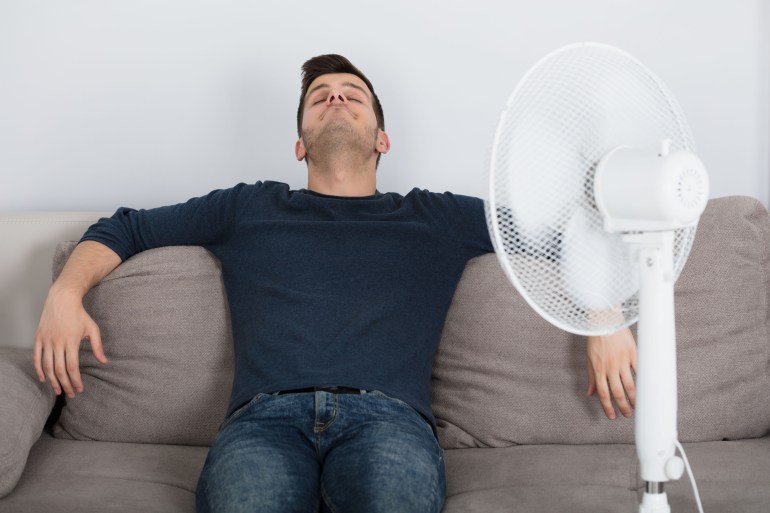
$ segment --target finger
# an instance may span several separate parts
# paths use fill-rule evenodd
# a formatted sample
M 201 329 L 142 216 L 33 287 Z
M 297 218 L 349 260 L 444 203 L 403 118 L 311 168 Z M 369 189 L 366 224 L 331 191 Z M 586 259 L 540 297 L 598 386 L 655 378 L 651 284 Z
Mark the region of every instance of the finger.
M 619 374 L 613 374 L 610 378 L 610 385 L 612 396 L 622 414 L 626 417 L 631 417 L 632 411 L 627 399 Z
M 78 392 L 83 392 L 83 387 L 81 377 L 79 370 L 79 352 L 76 350 L 68 350 L 65 356 L 66 371 L 71 383 L 73 389 Z
M 56 395 L 61 395 L 61 387 L 55 373 L 54 365 L 53 346 L 49 343 L 45 345 L 43 352 L 43 369 L 50 382 L 52 388 Z
M 636 343 L 630 329 L 626 328 L 627 336 L 629 341 L 630 357 L 630 366 L 634 373 L 638 372 L 637 371 L 637 350 Z
M 45 375 L 42 368 L 42 340 L 36 337 L 34 348 L 33 361 L 34 368 L 38 378 L 41 383 L 45 383 Z
M 602 376 L 597 376 L 596 383 L 597 390 L 599 399 L 606 416 L 613 421 L 616 417 L 616 413 L 612 404 L 610 392 L 606 377 Z
M 635 383 L 632 375 L 630 369 L 625 369 L 621 374 L 622 385 L 629 400 L 631 407 L 634 408 L 636 400 L 636 392 Z
M 98 361 L 104 364 L 108 363 L 103 347 L 99 328 L 98 327 L 95 322 L 91 322 L 88 330 L 85 336 L 89 339 L 92 350 L 92 352 Z
M 67 371 L 65 357 L 65 347 L 60 348 L 54 356 L 54 367 L 56 376 L 59 381 L 62 389 L 67 396 L 71 398 L 75 396 L 72 387 Z
M 588 390 L 587 395 L 592 396 L 596 392 L 595 377 L 595 372 L 590 358 L 587 358 L 588 383 Z

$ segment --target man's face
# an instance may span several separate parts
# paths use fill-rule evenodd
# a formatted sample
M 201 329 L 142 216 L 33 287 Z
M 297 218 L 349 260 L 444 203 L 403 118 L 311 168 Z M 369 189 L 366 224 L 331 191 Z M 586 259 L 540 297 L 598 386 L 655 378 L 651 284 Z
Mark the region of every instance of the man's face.
M 308 156 L 313 159 L 313 153 L 320 150 L 326 151 L 348 150 L 358 147 L 365 151 L 384 153 L 389 147 L 386 133 L 378 128 L 371 95 L 365 83 L 354 74 L 340 73 L 322 75 L 311 83 L 305 98 L 302 123 L 302 135 L 295 148 L 297 159 L 301 160 Z

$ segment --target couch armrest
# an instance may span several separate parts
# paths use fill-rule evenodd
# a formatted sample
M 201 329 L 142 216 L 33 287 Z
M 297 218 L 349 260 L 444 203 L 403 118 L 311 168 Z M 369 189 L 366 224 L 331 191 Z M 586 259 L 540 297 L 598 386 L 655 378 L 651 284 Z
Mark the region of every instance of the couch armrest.
M 0 347 L 0 497 L 9 494 L 16 485 L 24 469 L 31 446 L 38 440 L 55 402 L 55 396 L 48 383 L 40 383 L 36 377 L 32 362 L 32 351 L 27 349 Z

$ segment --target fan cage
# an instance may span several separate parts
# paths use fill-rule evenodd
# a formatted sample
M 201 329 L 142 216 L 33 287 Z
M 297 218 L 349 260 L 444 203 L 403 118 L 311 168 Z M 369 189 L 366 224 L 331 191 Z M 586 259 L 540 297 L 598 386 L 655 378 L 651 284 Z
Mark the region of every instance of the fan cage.
M 680 106 L 662 81 L 634 57 L 614 47 L 597 43 L 578 43 L 552 52 L 530 69 L 511 94 L 497 126 L 490 162 L 490 198 L 487 204 L 487 219 L 498 259 L 512 283 L 532 307 L 548 321 L 569 332 L 586 335 L 608 334 L 633 323 L 638 319 L 638 271 L 620 234 L 604 232 L 603 221 L 593 197 L 593 176 L 600 159 L 616 146 L 657 149 L 663 139 L 669 139 L 671 148 L 695 152 L 694 141 Z M 695 236 L 695 227 L 674 231 L 674 271 L 679 277 Z

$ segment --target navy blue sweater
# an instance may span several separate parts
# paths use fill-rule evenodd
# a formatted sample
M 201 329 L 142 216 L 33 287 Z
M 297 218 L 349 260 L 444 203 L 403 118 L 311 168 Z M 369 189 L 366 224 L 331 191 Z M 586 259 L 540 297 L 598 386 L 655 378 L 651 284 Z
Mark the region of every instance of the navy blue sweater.
M 146 210 L 120 208 L 111 218 L 98 221 L 82 238 L 106 244 L 124 260 L 141 251 L 160 246 L 203 245 L 220 259 L 232 320 L 236 374 L 227 414 L 259 393 L 318 386 L 344 386 L 379 391 L 408 403 L 432 422 L 429 389 L 432 363 L 450 302 L 467 260 L 493 250 L 486 226 L 483 202 L 477 198 L 415 189 L 405 196 L 391 193 L 356 198 L 327 196 L 305 190 L 293 191 L 285 184 L 267 181 L 250 185 L 242 184 L 176 205 Z

